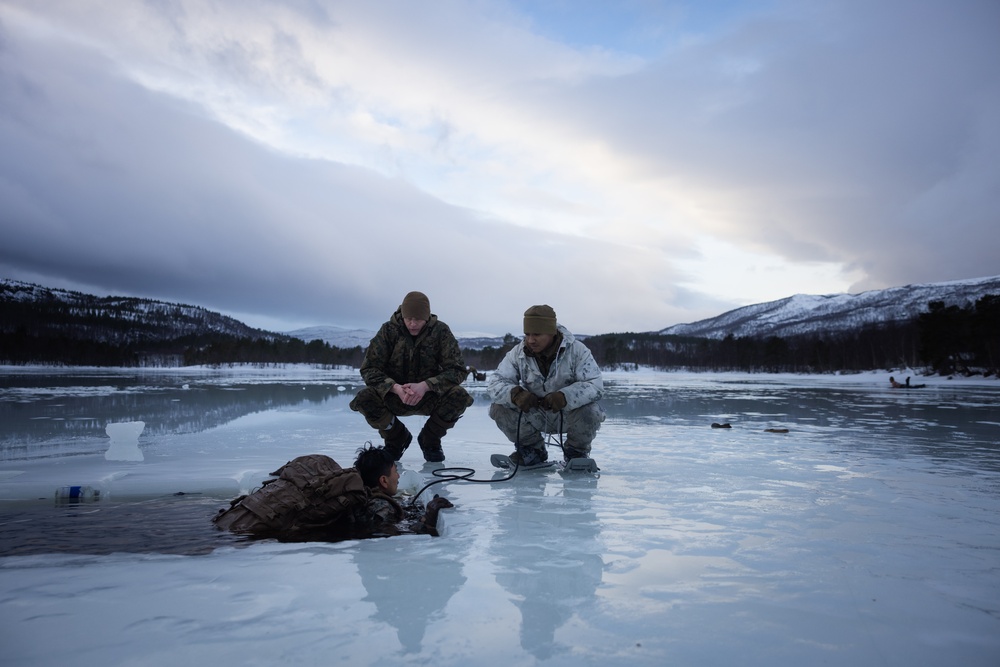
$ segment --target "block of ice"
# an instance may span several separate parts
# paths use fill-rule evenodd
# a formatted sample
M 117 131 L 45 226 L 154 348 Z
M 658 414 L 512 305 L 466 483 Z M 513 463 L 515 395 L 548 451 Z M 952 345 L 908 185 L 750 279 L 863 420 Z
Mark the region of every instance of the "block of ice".
M 414 470 L 406 470 L 399 476 L 398 486 L 398 490 L 406 495 L 414 495 L 422 488 L 425 483 L 424 477 Z
M 143 461 L 144 457 L 138 445 L 138 439 L 146 424 L 140 420 L 133 422 L 109 423 L 106 428 L 106 432 L 112 441 L 109 448 L 105 453 L 106 460 L 123 461 Z

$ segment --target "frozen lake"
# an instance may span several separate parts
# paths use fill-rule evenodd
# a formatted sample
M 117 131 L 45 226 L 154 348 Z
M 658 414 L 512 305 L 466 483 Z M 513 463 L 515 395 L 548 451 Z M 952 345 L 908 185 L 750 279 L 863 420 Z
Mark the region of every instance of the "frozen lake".
M 303 544 L 248 542 L 210 529 L 210 516 L 294 456 L 319 452 L 349 466 L 358 446 L 377 436 L 347 404 L 361 382 L 356 372 L 291 369 L 83 371 L 5 368 L 0 375 L 0 581 L 0 664 L 199 665 L 349 664 L 438 665 L 1000 665 L 1000 382 L 915 378 L 924 389 L 889 390 L 887 374 L 822 377 L 619 372 L 606 374 L 607 420 L 594 445 L 600 476 L 533 471 L 501 483 L 444 482 L 431 488 L 457 505 L 442 513 L 443 536 Z M 511 451 L 487 415 L 486 383 L 469 383 L 477 401 L 445 440 L 446 465 L 476 468 L 476 480 L 500 477 L 489 465 L 490 453 Z M 57 487 L 86 483 L 102 490 L 101 501 L 65 506 L 53 501 Z M 145 422 L 136 443 L 110 441 L 108 423 Z M 400 465 L 433 480 L 415 444 Z M 415 434 L 423 418 L 405 418 Z

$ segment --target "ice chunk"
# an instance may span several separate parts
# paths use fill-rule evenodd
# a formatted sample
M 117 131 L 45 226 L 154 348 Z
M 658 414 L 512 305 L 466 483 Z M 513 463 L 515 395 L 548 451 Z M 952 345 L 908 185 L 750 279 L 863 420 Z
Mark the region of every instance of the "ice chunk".
M 404 494 L 410 496 L 414 495 L 422 488 L 425 483 L 424 477 L 414 470 L 405 470 L 400 476 L 398 483 L 398 490 Z
M 143 461 L 144 457 L 138 445 L 138 439 L 146 424 L 140 420 L 133 422 L 109 423 L 106 428 L 106 433 L 111 439 L 111 444 L 105 455 L 106 460 L 125 461 Z

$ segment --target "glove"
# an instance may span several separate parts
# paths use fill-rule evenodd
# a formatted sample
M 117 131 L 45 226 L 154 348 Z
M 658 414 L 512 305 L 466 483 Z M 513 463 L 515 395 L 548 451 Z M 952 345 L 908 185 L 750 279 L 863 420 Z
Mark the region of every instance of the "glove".
M 439 535 L 437 528 L 438 516 L 441 509 L 455 507 L 450 501 L 435 494 L 434 498 L 427 504 L 425 512 L 421 520 L 425 527 L 425 531 L 434 536 Z
M 567 406 L 567 402 L 564 393 L 560 391 L 556 391 L 547 395 L 542 399 L 540 403 L 542 407 L 553 412 L 558 412 Z
M 431 510 L 435 512 L 445 508 L 452 508 L 455 506 L 448 499 L 440 497 L 439 495 L 435 495 L 433 499 L 427 504 L 427 510 Z
M 523 412 L 527 412 L 534 408 L 538 407 L 540 399 L 533 393 L 518 386 L 511 389 L 511 401 Z

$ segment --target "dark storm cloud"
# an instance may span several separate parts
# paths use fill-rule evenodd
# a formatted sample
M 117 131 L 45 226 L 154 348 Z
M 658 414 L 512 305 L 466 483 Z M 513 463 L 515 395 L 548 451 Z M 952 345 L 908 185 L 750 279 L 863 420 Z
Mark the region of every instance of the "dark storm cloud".
M 564 310 L 590 314 L 589 298 L 614 301 L 596 266 L 621 273 L 628 270 L 628 258 L 608 257 L 605 245 L 541 233 L 528 235 L 431 198 L 407 184 L 355 167 L 282 155 L 205 118 L 193 108 L 110 74 L 113 64 L 84 50 L 21 44 L 20 51 L 6 51 L 0 64 L 0 86 L 4 99 L 0 119 L 0 198 L 4 242 L 0 251 L 0 266 L 7 277 L 49 276 L 84 289 L 176 300 L 228 311 L 283 318 L 291 322 L 373 326 L 389 315 L 409 289 L 424 289 L 452 326 L 498 332 L 517 329 L 521 312 L 537 298 L 557 299 L 557 291 L 536 282 L 532 268 L 545 263 L 562 275 L 577 274 L 589 297 L 576 303 L 561 299 Z

